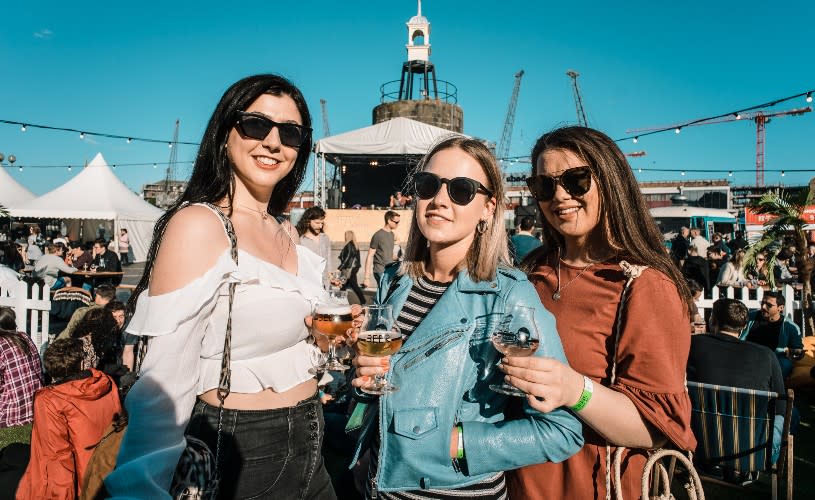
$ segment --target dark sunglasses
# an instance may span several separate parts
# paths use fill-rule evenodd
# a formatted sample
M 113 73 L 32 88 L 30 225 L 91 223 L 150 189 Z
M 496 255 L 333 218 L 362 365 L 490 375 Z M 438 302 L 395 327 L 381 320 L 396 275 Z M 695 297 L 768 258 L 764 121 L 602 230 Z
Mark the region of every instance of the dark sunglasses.
M 245 112 L 238 112 L 238 117 L 236 125 L 243 136 L 253 139 L 262 141 L 266 138 L 273 128 L 277 128 L 281 144 L 298 149 L 307 139 L 311 132 L 311 128 L 292 123 L 278 123 L 260 114 Z
M 583 196 L 591 189 L 591 172 L 588 166 L 570 168 L 558 176 L 550 176 L 541 174 L 527 178 L 526 182 L 529 189 L 534 198 L 539 201 L 550 201 L 554 196 L 558 183 L 572 196 Z
M 442 184 L 447 183 L 447 192 L 452 202 L 461 205 L 466 205 L 470 203 L 479 191 L 480 191 L 490 196 L 494 196 L 491 191 L 478 181 L 465 177 L 456 177 L 452 179 L 442 178 L 435 174 L 428 172 L 420 172 L 414 175 L 413 181 L 415 192 L 420 199 L 431 199 L 440 191 Z

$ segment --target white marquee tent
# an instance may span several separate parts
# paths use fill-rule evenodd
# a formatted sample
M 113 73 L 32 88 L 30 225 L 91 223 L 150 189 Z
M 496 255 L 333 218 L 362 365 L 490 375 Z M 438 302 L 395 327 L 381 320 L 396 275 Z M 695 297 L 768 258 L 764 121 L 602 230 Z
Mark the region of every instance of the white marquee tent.
M 16 181 L 9 173 L 6 168 L 0 167 L 0 204 L 8 209 L 35 199 L 35 195 Z
M 105 238 L 112 239 L 118 253 L 118 236 L 121 228 L 127 229 L 131 248 L 131 253 L 136 262 L 145 260 L 152 238 L 153 229 L 158 218 L 163 214 L 162 210 L 146 202 L 122 183 L 106 163 L 100 152 L 94 159 L 76 176 L 58 188 L 28 202 L 11 207 L 10 216 L 18 218 L 44 218 L 64 220 L 68 228 L 68 236 L 72 239 L 79 239 L 80 233 L 83 240 L 95 239 L 99 225 L 106 228 Z
M 452 135 L 461 135 L 445 129 L 402 117 L 398 117 L 374 125 L 325 138 L 318 141 L 315 147 L 315 152 L 355 155 L 388 155 L 411 154 L 424 155 L 430 148 L 434 144 L 443 138 Z

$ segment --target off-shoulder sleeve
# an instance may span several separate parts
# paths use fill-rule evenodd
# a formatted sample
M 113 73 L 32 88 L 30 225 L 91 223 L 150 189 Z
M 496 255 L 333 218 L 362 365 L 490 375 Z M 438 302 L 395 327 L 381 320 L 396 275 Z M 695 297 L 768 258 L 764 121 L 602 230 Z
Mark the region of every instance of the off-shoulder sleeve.
M 184 434 L 195 400 L 199 374 L 202 342 L 209 325 L 209 320 L 221 290 L 231 281 L 238 281 L 237 268 L 227 251 L 206 274 L 178 290 L 151 298 L 146 290 L 139 298 L 136 311 L 128 329 L 132 334 L 152 336 L 142 367 L 140 379 L 129 392 L 126 400 L 129 422 L 117 459 L 117 467 L 105 480 L 106 489 L 113 498 L 169 498 L 168 491 L 177 462 L 186 444 Z
M 179 325 L 190 320 L 199 315 L 204 306 L 215 299 L 219 288 L 224 283 L 230 281 L 240 281 L 237 264 L 232 260 L 228 249 L 219 258 L 215 265 L 203 275 L 181 288 L 165 294 L 154 296 L 149 296 L 149 289 L 141 293 L 137 300 L 136 310 L 126 330 L 129 334 L 156 337 L 175 332 Z
M 685 384 L 685 374 L 690 345 L 689 320 L 687 306 L 681 299 L 673 282 L 659 272 L 649 269 L 633 282 L 622 323 L 622 327 L 617 354 L 617 381 L 611 388 L 626 395 L 634 404 L 642 416 L 680 449 L 691 450 L 695 448 L 696 442 L 690 427 L 691 407 Z

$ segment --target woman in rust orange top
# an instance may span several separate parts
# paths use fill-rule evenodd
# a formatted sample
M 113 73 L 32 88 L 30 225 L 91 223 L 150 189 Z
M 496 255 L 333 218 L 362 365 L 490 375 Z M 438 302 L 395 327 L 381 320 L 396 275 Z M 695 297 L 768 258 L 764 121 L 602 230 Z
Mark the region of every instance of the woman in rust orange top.
M 626 498 L 638 498 L 647 449 L 668 446 L 690 451 L 697 445 L 689 426 L 691 406 L 685 387 L 685 373 L 690 341 L 688 328 L 691 299 L 686 283 L 662 247 L 661 234 L 650 216 L 634 176 L 622 152 L 608 136 L 586 127 L 565 127 L 543 135 L 532 150 L 533 176 L 527 181 L 544 217 L 544 246 L 530 254 L 523 263 L 545 306 L 555 316 L 569 365 L 547 358 L 505 358 L 503 365 L 509 382 L 527 392 L 531 406 L 545 412 L 563 406 L 571 408 L 584 424 L 585 447 L 563 463 L 547 463 L 522 468 L 508 475 L 510 498 L 537 499 L 570 498 L 587 500 L 607 497 L 606 445 L 626 448 L 622 460 L 622 484 L 614 484 Z M 626 280 L 620 262 L 647 267 L 630 285 L 620 320 L 620 334 L 615 356 L 616 318 Z M 613 384 L 611 380 L 614 357 L 617 363 Z

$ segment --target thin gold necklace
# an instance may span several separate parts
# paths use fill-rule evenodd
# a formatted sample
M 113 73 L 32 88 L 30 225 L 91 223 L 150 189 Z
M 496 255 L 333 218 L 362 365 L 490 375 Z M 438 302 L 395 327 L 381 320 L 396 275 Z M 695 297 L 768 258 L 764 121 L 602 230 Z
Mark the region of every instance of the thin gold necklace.
M 261 216 L 262 220 L 266 221 L 270 218 L 270 214 L 268 214 L 268 212 L 255 209 L 245 205 L 241 203 L 237 203 L 241 206 L 249 210 L 257 213 Z
M 575 281 L 587 270 L 594 265 L 594 262 L 591 262 L 584 267 L 582 269 L 578 274 L 563 286 L 561 288 L 561 279 L 560 275 L 561 265 L 561 257 L 560 252 L 558 252 L 557 271 L 557 290 L 553 293 L 552 298 L 555 302 L 556 301 L 560 300 L 563 291 L 571 284 Z

